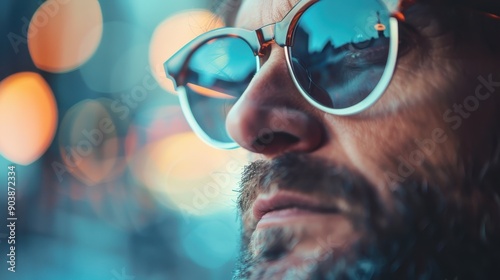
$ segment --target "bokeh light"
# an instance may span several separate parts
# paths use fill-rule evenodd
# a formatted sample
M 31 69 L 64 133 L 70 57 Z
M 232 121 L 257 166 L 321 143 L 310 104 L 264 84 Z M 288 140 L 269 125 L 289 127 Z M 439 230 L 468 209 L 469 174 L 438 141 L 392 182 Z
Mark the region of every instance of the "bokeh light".
M 114 115 L 110 114 L 110 108 L 112 100 L 104 98 L 93 100 L 85 100 L 78 103 L 68 110 L 62 120 L 59 135 L 59 142 L 62 159 L 65 165 L 65 169 L 82 182 L 88 185 L 93 185 L 113 179 L 122 172 L 126 165 L 124 154 L 124 139 L 119 137 L 119 126 Z
M 207 215 L 215 212 L 234 207 L 237 194 L 234 190 L 239 180 L 243 166 L 247 164 L 246 153 L 242 150 L 223 151 L 214 149 L 206 145 L 192 132 L 183 132 L 149 144 L 144 148 L 136 153 L 131 163 L 132 169 L 135 175 L 144 185 L 157 194 L 157 198 L 166 205 L 170 207 L 192 215 Z
M 80 192 L 84 192 L 85 198 L 81 200 L 90 202 L 90 205 L 94 212 L 100 219 L 117 228 L 129 230 L 134 229 L 140 229 L 149 223 L 155 216 L 155 211 L 158 211 L 150 193 L 146 190 L 133 184 L 129 184 L 118 181 L 112 181 L 104 184 L 98 188 L 89 186 L 83 189 L 81 185 L 74 188 L 76 190 L 80 189 Z
M 82 66 L 79 70 L 86 85 L 93 91 L 105 93 L 118 93 L 124 91 L 129 91 L 133 86 L 138 84 L 146 75 L 150 75 L 147 63 L 148 55 L 148 37 L 145 31 L 139 26 L 121 21 L 110 21 L 104 23 L 102 40 L 99 47 L 96 52 L 85 65 Z
M 226 263 L 234 256 L 238 242 L 237 237 L 234 233 L 237 229 L 235 224 L 231 223 L 229 219 L 229 223 L 223 223 L 219 221 L 212 221 L 206 222 L 200 225 L 187 234 L 183 239 L 182 244 L 187 255 L 196 263 L 204 267 L 212 269 L 218 268 Z
M 53 0 L 47 0 L 38 8 L 31 19 L 28 31 L 28 48 L 33 61 L 38 68 L 51 72 L 66 72 L 74 69 L 86 62 L 92 55 L 98 47 L 102 35 L 103 21 L 100 4 L 97 0 L 73 0 L 69 1 Z
M 15 274 L 20 279 L 182 279 L 229 279 L 237 253 L 238 228 L 235 205 L 237 183 L 244 160 L 238 155 L 243 150 L 225 151 L 215 150 L 197 139 L 182 114 L 177 96 L 166 92 L 157 82 L 150 53 L 156 32 L 161 35 L 160 24 L 173 16 L 169 38 L 156 37 L 156 53 L 162 56 L 157 65 L 161 71 L 165 59 L 193 37 L 222 24 L 216 16 L 200 9 L 215 8 L 213 0 L 185 0 L 111 1 L 89 0 L 37 0 L 33 1 L 5 1 L 0 4 L 0 28 L 5 40 L 1 48 L 0 81 L 0 168 L 0 181 L 7 182 L 8 166 L 16 165 L 16 235 L 23 240 L 16 245 L 17 270 Z M 202 94 L 223 96 L 216 92 L 197 88 Z M 0 278 L 12 274 L 5 269 Z M 7 190 L 2 201 L 7 202 Z M 178 14 L 189 9 L 194 12 Z M 10 214 L 4 210 L 3 219 Z
M 156 102 L 147 104 L 138 110 L 134 120 L 134 124 L 131 125 L 127 134 L 126 143 L 126 154 L 132 156 L 147 145 L 147 144 L 159 141 L 175 134 L 191 131 L 190 127 L 182 114 L 181 108 L 178 106 L 165 104 L 165 100 L 156 100 Z
M 27 165 L 38 159 L 47 150 L 53 139 L 57 125 L 57 109 L 55 99 L 51 89 L 44 79 L 39 74 L 31 72 L 20 72 L 12 75 L 4 79 L 0 84 L 0 130 L 3 134 L 0 138 L 0 153 L 6 158 L 12 161 L 20 164 Z
M 163 67 L 163 63 L 184 45 L 197 36 L 210 30 L 224 26 L 223 21 L 218 17 L 212 13 L 206 10 L 191 10 L 182 12 L 170 17 L 164 21 L 155 29 L 150 46 L 150 64 L 153 73 L 156 79 L 161 86 L 168 91 L 173 93 L 175 90 L 172 82 L 167 78 Z

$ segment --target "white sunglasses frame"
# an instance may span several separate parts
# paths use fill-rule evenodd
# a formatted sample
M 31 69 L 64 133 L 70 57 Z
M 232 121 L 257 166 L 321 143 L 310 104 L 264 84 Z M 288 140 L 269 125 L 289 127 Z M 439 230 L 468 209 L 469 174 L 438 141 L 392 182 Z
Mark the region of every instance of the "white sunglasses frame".
M 246 42 L 256 57 L 256 73 L 260 67 L 259 57 L 264 46 L 272 42 L 284 48 L 285 58 L 290 75 L 295 85 L 306 100 L 315 107 L 327 113 L 334 115 L 345 116 L 357 114 L 365 110 L 370 107 L 379 100 L 389 85 L 394 72 L 397 59 L 399 39 L 398 32 L 398 21 L 394 15 L 389 18 L 390 32 L 390 43 L 387 63 L 380 79 L 378 83 L 369 95 L 360 102 L 352 106 L 340 109 L 334 109 L 326 107 L 315 100 L 305 91 L 299 83 L 294 74 L 291 63 L 291 43 L 293 31 L 300 17 L 305 10 L 315 3 L 322 0 L 303 0 L 294 6 L 282 21 L 270 24 L 253 31 L 240 28 L 228 27 L 216 29 L 203 34 L 194 39 L 185 46 L 164 63 L 165 70 L 169 78 L 173 81 L 178 93 L 181 107 L 189 125 L 193 130 L 204 142 L 213 147 L 226 150 L 238 148 L 239 146 L 235 141 L 231 142 L 224 142 L 216 140 L 211 137 L 203 130 L 194 116 L 189 104 L 186 90 L 183 84 L 185 78 L 183 72 L 190 57 L 195 50 L 208 41 L 218 38 L 225 37 L 234 37 L 239 38 Z

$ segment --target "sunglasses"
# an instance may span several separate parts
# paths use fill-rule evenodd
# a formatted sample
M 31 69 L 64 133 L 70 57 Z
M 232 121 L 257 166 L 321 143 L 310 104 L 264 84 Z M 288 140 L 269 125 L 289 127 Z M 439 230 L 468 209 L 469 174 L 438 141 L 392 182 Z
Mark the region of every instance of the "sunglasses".
M 178 92 L 182 109 L 188 122 L 197 135 L 208 144 L 218 148 L 227 149 L 237 148 L 238 144 L 229 135 L 225 125 L 228 113 L 245 91 L 253 77 L 260 68 L 260 57 L 264 55 L 265 48 L 271 41 L 284 48 L 285 57 L 292 80 L 305 99 L 314 106 L 330 114 L 337 115 L 350 115 L 358 113 L 370 107 L 381 97 L 391 80 L 395 67 L 398 49 L 398 21 L 385 4 L 377 0 L 303 0 L 293 7 L 291 11 L 279 22 L 254 30 L 227 27 L 213 30 L 201 35 L 190 42 L 166 61 L 164 65 L 168 77 L 173 80 Z

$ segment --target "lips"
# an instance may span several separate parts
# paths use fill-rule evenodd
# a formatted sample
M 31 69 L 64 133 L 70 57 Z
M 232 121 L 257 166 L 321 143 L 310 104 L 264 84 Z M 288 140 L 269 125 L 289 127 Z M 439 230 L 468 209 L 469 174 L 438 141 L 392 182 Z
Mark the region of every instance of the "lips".
M 293 192 L 281 191 L 267 197 L 259 196 L 255 202 L 253 208 L 253 215 L 256 221 L 259 222 L 264 218 L 272 216 L 275 218 L 281 218 L 306 214 L 308 213 L 315 214 L 335 214 L 339 212 L 336 208 L 330 205 L 326 205 L 319 200 L 311 196 Z

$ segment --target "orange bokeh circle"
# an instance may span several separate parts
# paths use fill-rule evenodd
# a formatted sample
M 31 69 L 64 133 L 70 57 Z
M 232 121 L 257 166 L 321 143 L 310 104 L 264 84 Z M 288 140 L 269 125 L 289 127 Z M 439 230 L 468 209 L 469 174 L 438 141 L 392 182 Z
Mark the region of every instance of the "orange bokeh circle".
M 162 64 L 184 45 L 197 36 L 210 30 L 224 26 L 223 21 L 218 17 L 212 13 L 206 10 L 190 10 L 182 12 L 170 17 L 157 26 L 154 32 L 150 45 L 150 67 L 155 78 L 164 89 L 172 93 L 175 92 L 173 83 L 167 78 Z
M 5 157 L 17 163 L 27 165 L 38 159 L 46 150 L 52 142 L 57 126 L 57 107 L 52 91 L 47 83 L 39 74 L 31 72 L 20 72 L 12 75 L 3 80 L 0 84 L 0 130 L 3 134 L 0 138 L 0 153 Z
M 99 44 L 102 35 L 103 27 L 103 20 L 100 6 L 98 0 L 47 0 L 38 8 L 31 19 L 27 34 L 29 51 L 34 63 L 38 68 L 46 71 L 59 73 L 70 71 L 78 67 L 84 63 L 93 55 Z

